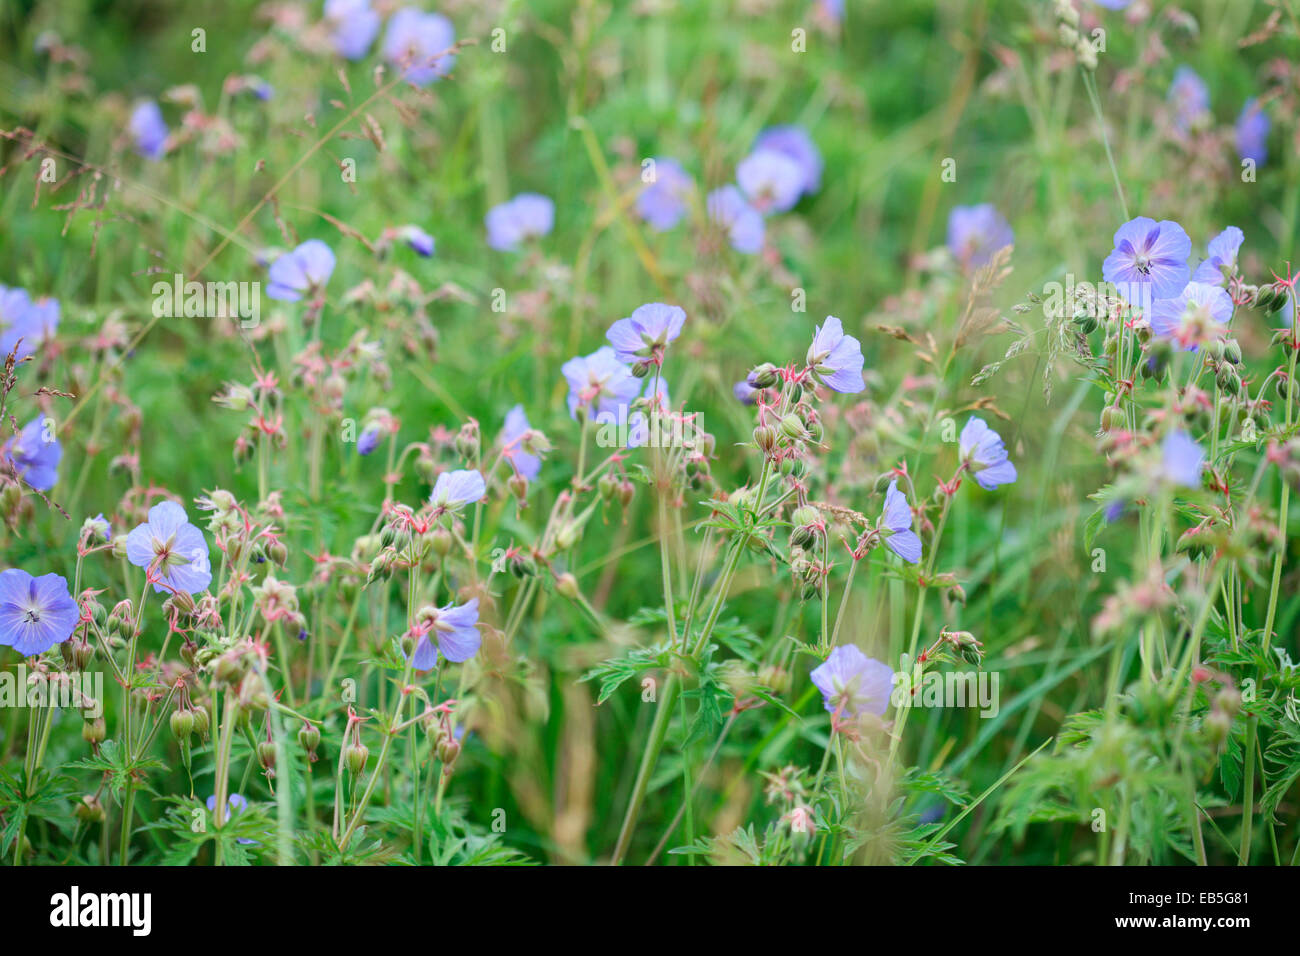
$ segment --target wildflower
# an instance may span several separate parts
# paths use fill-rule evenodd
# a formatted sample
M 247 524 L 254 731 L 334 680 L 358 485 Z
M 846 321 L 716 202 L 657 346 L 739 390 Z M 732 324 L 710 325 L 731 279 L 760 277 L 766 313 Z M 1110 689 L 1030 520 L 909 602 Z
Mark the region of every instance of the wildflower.
M 474 598 L 463 605 L 450 604 L 438 609 L 426 608 L 421 611 L 417 625 L 419 636 L 411 664 L 418 671 L 431 670 L 436 664 L 439 651 L 449 662 L 460 663 L 468 660 L 476 654 L 481 644 L 481 637 L 478 627 L 478 599 Z M 435 637 L 437 648 L 429 638 L 430 633 Z
M 228 805 L 230 809 L 228 819 L 246 809 L 248 803 L 245 797 L 236 793 L 231 793 L 228 798 Z M 206 799 L 206 807 L 210 813 L 214 812 L 216 804 L 216 798 L 214 794 Z M 237 838 L 236 843 L 243 845 L 258 845 L 256 840 L 245 838 Z
M 912 514 L 904 492 L 897 489 L 897 480 L 891 480 L 886 492 L 883 510 L 877 527 L 891 532 L 883 536 L 883 543 L 907 562 L 917 564 L 921 557 L 922 545 L 918 536 L 911 530 Z
M 985 203 L 973 206 L 955 206 L 949 216 L 947 231 L 947 245 L 952 255 L 966 268 L 980 267 L 990 261 L 993 254 L 1003 248 L 1014 244 L 1014 233 L 1005 219 L 992 204 Z
M 88 536 L 88 540 L 96 540 L 103 544 L 112 540 L 112 527 L 101 512 L 93 518 L 88 518 L 83 522 L 82 533 Z
M 751 405 L 756 404 L 758 395 L 760 390 L 754 387 L 746 378 L 737 382 L 733 386 L 733 394 L 737 400 L 746 405 Z
M 865 386 L 862 375 L 864 361 L 859 341 L 854 337 L 844 333 L 841 322 L 837 317 L 828 316 L 824 325 L 817 327 L 814 337 L 806 356 L 807 365 L 822 382 L 835 391 L 843 393 L 855 393 L 864 390 Z
M 772 151 L 783 154 L 795 162 L 801 172 L 800 192 L 804 195 L 813 194 L 820 189 L 823 161 L 818 149 L 804 129 L 795 125 L 769 127 L 758 135 L 753 145 L 753 152 Z
M 1172 298 L 1180 294 L 1189 280 L 1190 272 L 1187 261 L 1191 251 L 1190 237 L 1178 223 L 1171 221 L 1158 222 L 1146 217 L 1138 217 L 1120 226 L 1114 235 L 1114 248 L 1103 264 L 1103 275 L 1106 281 L 1128 290 L 1125 297 L 1136 304 L 1139 297 L 1153 299 Z
M 685 311 L 679 307 L 650 302 L 635 309 L 631 316 L 616 321 L 607 332 L 607 338 L 614 347 L 616 357 L 622 362 L 635 363 L 643 359 L 661 360 L 664 348 L 678 337 L 686 317 Z
M 547 235 L 551 232 L 554 224 L 554 202 L 541 194 L 521 193 L 510 200 L 491 209 L 485 218 L 489 246 L 499 251 L 513 251 L 526 240 Z
M 442 472 L 438 477 L 431 495 L 430 502 L 439 512 L 458 511 L 466 505 L 481 500 L 487 491 L 482 473 L 475 469 Z
M 415 252 L 424 257 L 429 257 L 433 255 L 435 250 L 435 239 L 425 231 L 414 225 L 409 225 L 399 230 L 399 234 Z
M 5 357 L 18 346 L 17 358 L 22 359 L 34 351 L 37 344 L 33 306 L 27 291 L 20 288 L 11 288 L 0 285 L 0 358 Z
M 1201 481 L 1200 477 L 1205 455 L 1200 446 L 1184 431 L 1173 431 L 1166 436 L 1161 445 L 1162 473 L 1166 479 L 1176 484 L 1194 488 L 1200 487 Z
M 639 216 L 657 231 L 666 231 L 676 226 L 687 210 L 687 200 L 695 185 L 693 180 L 675 160 L 668 158 L 655 158 L 654 163 L 654 180 L 646 185 L 637 198 L 636 208 Z
M 204 590 L 212 583 L 208 546 L 202 531 L 189 523 L 185 509 L 173 501 L 164 501 L 150 508 L 147 522 L 134 528 L 126 537 L 126 553 L 131 563 L 156 574 L 154 592 L 175 591 L 194 594 Z
M 980 418 L 974 416 L 968 420 L 959 438 L 959 456 L 969 468 L 977 483 L 986 490 L 991 490 L 999 485 L 1013 483 L 1017 478 L 1016 467 L 1010 462 L 1002 438 Z
M 529 441 L 533 432 L 522 405 L 517 404 L 507 412 L 502 439 L 504 447 L 503 455 L 511 462 L 516 472 L 531 481 L 536 479 L 540 471 L 541 459 L 526 449 L 531 446 Z
M 282 255 L 270 265 L 267 295 L 271 298 L 283 301 L 298 301 L 305 294 L 317 294 L 328 281 L 335 267 L 335 257 L 329 246 L 321 240 L 312 239 L 302 243 L 291 252 Z
M 455 64 L 456 56 L 448 51 L 455 45 L 455 31 L 451 21 L 438 13 L 428 13 L 412 8 L 401 9 L 390 19 L 383 43 L 383 56 L 389 62 L 404 69 L 403 78 L 418 86 L 424 86 L 449 73 Z
M 794 206 L 801 194 L 804 181 L 804 172 L 795 161 L 783 153 L 768 149 L 761 149 L 752 153 L 739 163 L 736 170 L 737 183 L 748 198 L 752 206 L 762 214 L 786 211 Z
M 61 444 L 47 426 L 51 421 L 42 416 L 38 416 L 26 425 L 19 434 L 10 440 L 3 449 L 4 457 L 30 486 L 40 491 L 47 491 L 55 485 L 58 477 L 57 470 L 62 454 Z
M 572 358 L 563 365 L 561 371 L 569 385 L 568 406 L 572 418 L 576 418 L 579 407 L 589 411 L 619 414 L 621 409 L 637 397 L 641 385 L 626 365 L 618 361 L 613 347 L 604 346 L 587 356 Z
M 8 645 L 25 657 L 37 656 L 71 637 L 79 622 L 80 612 L 76 601 L 72 598 L 65 578 L 52 572 L 36 578 L 22 569 L 8 569 L 0 573 L 0 645 Z
M 357 440 L 357 453 L 362 456 L 366 456 L 372 453 L 378 446 L 381 436 L 381 430 L 378 425 L 373 425 L 363 430 Z
M 855 716 L 861 713 L 873 713 L 881 717 L 887 710 L 893 686 L 893 671 L 886 664 L 865 655 L 854 645 L 845 645 L 834 648 L 824 663 L 811 672 L 811 680 L 822 693 L 826 710 L 845 716 Z
M 365 56 L 378 33 L 380 22 L 379 14 L 370 8 L 369 0 L 326 0 L 323 14 L 333 29 L 331 39 L 338 54 L 349 60 L 356 60 Z
M 1154 334 L 1172 339 L 1176 347 L 1196 352 L 1198 344 L 1215 334 L 1215 326 L 1225 326 L 1232 316 L 1233 306 L 1232 299 L 1222 287 L 1192 280 L 1177 297 L 1157 300 L 1152 306 L 1150 324 Z
M 1259 166 L 1264 164 L 1268 156 L 1267 144 L 1271 123 L 1268 115 L 1259 104 L 1255 97 L 1247 100 L 1237 120 L 1235 129 L 1237 150 L 1241 159 L 1249 159 Z
M 1191 282 L 1206 283 L 1212 285 L 1222 286 L 1226 282 L 1225 267 L 1229 274 L 1236 271 L 1239 250 L 1244 241 L 1244 234 L 1238 227 L 1229 226 L 1211 240 L 1208 245 L 1208 258 L 1200 263 L 1191 278 Z
M 1175 111 L 1174 120 L 1177 128 L 1184 132 L 1207 117 L 1209 112 L 1209 90 L 1204 80 L 1190 67 L 1183 65 L 1176 70 L 1168 94 L 1168 99 Z
M 154 100 L 145 100 L 138 103 L 133 110 L 128 128 L 136 150 L 141 156 L 152 161 L 157 161 L 163 158 L 169 131 L 158 105 Z
M 739 189 L 731 184 L 712 191 L 706 199 L 706 208 L 709 219 L 727 231 L 731 246 L 737 251 L 746 254 L 754 254 L 760 251 L 764 241 L 765 227 L 761 214 L 748 204 Z

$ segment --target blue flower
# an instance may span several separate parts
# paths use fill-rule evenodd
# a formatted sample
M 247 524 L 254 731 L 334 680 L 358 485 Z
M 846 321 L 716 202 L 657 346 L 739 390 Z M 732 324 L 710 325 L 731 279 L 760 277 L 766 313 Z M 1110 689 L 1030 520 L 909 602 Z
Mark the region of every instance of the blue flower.
M 526 240 L 547 235 L 551 232 L 554 224 L 554 202 L 547 197 L 531 193 L 522 193 L 490 210 L 485 218 L 489 246 L 499 251 L 513 251 Z
M 228 805 L 230 809 L 229 817 L 239 813 L 247 808 L 247 799 L 239 794 L 233 793 L 228 796 Z M 215 795 L 207 797 L 206 806 L 209 812 L 214 812 L 216 803 Z M 237 838 L 236 843 L 243 845 L 258 845 L 257 841 L 246 838 Z
M 631 363 L 660 356 L 666 346 L 677 338 L 686 318 L 686 312 L 679 307 L 660 303 L 649 303 L 636 308 L 631 316 L 616 321 L 607 332 L 607 338 L 614 348 L 616 356 L 620 361 Z
M 1156 300 L 1151 308 L 1150 323 L 1152 331 L 1157 335 L 1172 339 L 1175 348 L 1196 351 L 1199 343 L 1217 335 L 1216 326 L 1226 326 L 1233 313 L 1233 300 L 1224 289 L 1216 285 L 1193 281 L 1176 297 Z
M 285 301 L 297 301 L 307 294 L 317 294 L 328 281 L 335 267 L 335 256 L 327 244 L 320 240 L 312 239 L 301 244 L 291 252 L 281 255 L 270 267 L 267 294 L 270 298 Z
M 913 564 L 919 563 L 922 551 L 922 544 L 918 536 L 911 530 L 912 520 L 912 513 L 904 492 L 897 489 L 897 480 L 891 480 L 886 493 L 881 519 L 877 527 L 889 533 L 882 535 L 884 544 L 906 561 Z
M 24 657 L 36 656 L 71 637 L 79 622 L 80 614 L 77 603 L 70 595 L 66 579 L 54 573 L 36 577 L 21 569 L 8 569 L 0 573 L 0 645 L 10 646 Z
M 737 400 L 746 405 L 752 405 L 756 404 L 760 390 L 756 388 L 746 379 L 742 379 L 733 385 L 733 394 Z
M 362 456 L 367 456 L 373 452 L 377 447 L 380 441 L 381 435 L 381 430 L 376 426 L 371 426 L 362 432 L 357 441 L 357 453 Z
M 1252 160 L 1258 166 L 1263 166 L 1268 156 L 1267 144 L 1271 123 L 1268 115 L 1259 104 L 1255 97 L 1247 100 L 1237 120 L 1235 132 L 1237 148 L 1240 158 Z
M 752 206 L 762 214 L 787 211 L 795 205 L 801 195 L 805 180 L 805 173 L 796 161 L 785 154 L 771 149 L 759 149 L 741 161 L 736 170 L 737 182 Z
M 332 27 L 331 39 L 338 54 L 350 60 L 360 59 L 365 56 L 379 30 L 380 16 L 370 8 L 369 0 L 326 0 L 323 14 Z
M 1244 241 L 1244 233 L 1237 227 L 1230 225 L 1208 243 L 1208 258 L 1200 263 L 1192 276 L 1192 281 L 1222 286 L 1226 283 L 1225 266 L 1229 273 L 1235 272 L 1239 250 Z
M 727 185 L 711 192 L 706 201 L 707 218 L 727 231 L 730 244 L 736 251 L 746 254 L 755 254 L 761 250 L 764 242 L 765 228 L 761 213 L 748 204 L 739 189 L 732 185 Z
M 130 119 L 128 129 L 137 152 L 142 156 L 152 161 L 157 161 L 163 158 L 169 131 L 158 104 L 152 100 L 143 100 L 135 106 Z
M 458 511 L 467 505 L 481 500 L 486 492 L 486 485 L 482 474 L 477 469 L 446 471 L 438 476 L 429 501 L 439 511 Z
M 433 255 L 435 250 L 435 239 L 417 226 L 411 225 L 404 227 L 401 231 L 402 237 L 415 252 L 424 257 L 429 257 Z
M 383 43 L 383 56 L 389 62 L 404 69 L 403 78 L 418 86 L 424 86 L 449 73 L 455 64 L 456 55 L 448 51 L 455 45 L 455 31 L 451 21 L 438 13 L 426 13 L 414 8 L 403 8 L 390 19 Z
M 44 416 L 38 416 L 26 425 L 21 432 L 7 443 L 3 451 L 5 458 L 30 486 L 40 491 L 47 491 L 55 485 L 58 478 L 57 469 L 62 453 L 61 445 Z
M 828 315 L 824 325 L 818 326 L 806 356 L 807 365 L 818 379 L 835 391 L 843 393 L 855 393 L 864 390 L 865 384 L 862 375 L 864 361 L 859 341 L 854 337 L 844 333 L 840 319 Z
M 579 408 L 599 413 L 626 414 L 625 409 L 639 394 L 642 385 L 632 374 L 629 368 L 618 360 L 613 348 L 604 346 L 589 355 L 572 358 L 563 365 L 561 371 L 570 387 L 567 402 L 571 417 L 576 418 Z
M 970 417 L 959 438 L 959 456 L 968 467 L 978 484 L 986 490 L 991 490 L 1000 485 L 1016 482 L 1017 476 L 1016 468 L 1009 460 L 1002 438 L 979 417 Z
M 888 707 L 893 686 L 893 671 L 885 664 L 864 654 L 855 645 L 835 646 L 825 662 L 811 672 L 810 678 L 823 695 L 825 709 L 847 718 L 863 713 L 884 714 Z
M 657 231 L 665 231 L 675 227 L 688 210 L 688 199 L 694 188 L 694 181 L 675 160 L 668 158 L 654 158 L 655 179 L 643 188 L 637 199 L 636 207 L 638 215 Z
M 1171 482 L 1188 487 L 1199 488 L 1201 483 L 1201 472 L 1205 454 L 1199 445 L 1187 434 L 1181 431 L 1174 431 L 1165 436 L 1161 448 L 1163 476 Z
M 805 130 L 795 124 L 768 128 L 759 134 L 753 145 L 753 152 L 768 150 L 783 154 L 795 162 L 801 173 L 800 192 L 804 195 L 815 193 L 820 189 L 823 161 L 819 151 Z M 836 20 L 842 18 L 842 7 Z
M 1189 280 L 1190 272 L 1187 260 L 1191 252 L 1191 241 L 1183 227 L 1174 221 L 1157 222 L 1147 217 L 1138 217 L 1120 226 L 1113 237 L 1114 247 L 1103 263 L 1103 275 L 1106 281 L 1115 285 L 1130 303 L 1144 305 L 1154 299 L 1171 298 L 1180 294 Z
M 203 591 L 210 585 L 212 579 L 208 546 L 202 531 L 189 522 L 184 508 L 172 501 L 164 501 L 149 509 L 148 520 L 131 531 L 126 538 L 127 558 L 133 565 L 150 570 L 156 578 L 153 589 L 157 592 L 175 591 L 193 594 Z
M 966 268 L 980 267 L 990 261 L 993 254 L 1003 248 L 1014 244 L 1014 233 L 1006 221 L 993 205 L 988 203 L 972 206 L 957 206 L 950 212 L 947 229 L 947 245 L 954 258 Z
M 57 299 L 47 298 L 34 302 L 26 290 L 0 285 L 0 359 L 4 358 L 17 347 L 16 358 L 21 359 L 33 353 L 39 345 L 53 337 L 59 323 L 60 307 Z
M 1209 88 L 1203 79 L 1190 67 L 1183 65 L 1176 70 L 1168 94 L 1168 99 L 1174 109 L 1175 126 L 1184 132 L 1208 116 L 1210 103 Z
M 530 481 L 535 480 L 540 472 L 541 460 L 538 456 L 525 450 L 527 439 L 532 430 L 522 405 L 517 404 L 508 411 L 506 415 L 502 439 L 504 448 L 503 454 L 510 460 L 516 472 Z
M 439 651 L 449 662 L 459 663 L 469 660 L 477 653 L 481 644 L 481 635 L 478 629 L 478 599 L 474 598 L 462 605 L 449 604 L 436 610 L 428 620 L 421 622 L 420 634 L 411 664 L 418 671 L 431 670 L 436 664 Z M 430 639 L 430 633 L 435 638 L 437 646 Z

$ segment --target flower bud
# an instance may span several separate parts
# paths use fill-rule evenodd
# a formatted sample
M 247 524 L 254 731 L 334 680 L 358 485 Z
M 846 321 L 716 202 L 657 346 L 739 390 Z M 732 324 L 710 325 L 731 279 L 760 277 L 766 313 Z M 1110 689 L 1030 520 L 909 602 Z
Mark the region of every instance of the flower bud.
M 106 723 L 102 717 L 87 719 L 83 724 L 82 729 L 82 736 L 84 741 L 93 745 L 97 745 L 102 742 L 106 737 Z
M 781 380 L 777 369 L 772 363 L 763 363 L 752 370 L 747 377 L 748 384 L 752 387 L 758 389 L 766 389 L 774 387 Z
M 753 434 L 753 439 L 757 448 L 766 455 L 770 455 L 776 447 L 776 433 L 770 426 L 760 425 L 755 428 Z
M 575 576 L 569 572 L 564 572 L 556 578 L 556 591 L 562 596 L 573 601 L 579 597 L 579 587 Z
M 352 774 L 357 775 L 363 771 L 369 755 L 369 750 L 364 744 L 357 743 L 346 746 L 344 750 L 344 760 L 346 766 Z
M 170 716 L 170 727 L 173 734 L 177 739 L 183 742 L 188 741 L 193 734 L 195 722 L 193 714 L 189 710 L 178 708 Z
M 780 421 L 780 426 L 781 432 L 791 439 L 801 440 L 805 440 L 810 437 L 808 431 L 803 422 L 798 415 L 792 413 L 787 415 Z
M 260 765 L 267 770 L 272 770 L 276 767 L 277 752 L 275 743 L 270 740 L 263 740 L 257 744 L 257 754 Z
M 321 741 L 321 731 L 312 724 L 305 723 L 298 731 L 297 737 L 299 744 L 307 754 L 309 759 L 314 762 L 317 758 L 317 750 Z
M 460 754 L 461 748 L 460 744 L 452 736 L 444 736 L 438 741 L 437 748 L 438 757 L 441 762 L 448 766 L 454 763 Z
M 77 820 L 86 824 L 103 823 L 106 817 L 105 809 L 97 796 L 93 794 L 85 794 L 78 802 L 74 810 Z

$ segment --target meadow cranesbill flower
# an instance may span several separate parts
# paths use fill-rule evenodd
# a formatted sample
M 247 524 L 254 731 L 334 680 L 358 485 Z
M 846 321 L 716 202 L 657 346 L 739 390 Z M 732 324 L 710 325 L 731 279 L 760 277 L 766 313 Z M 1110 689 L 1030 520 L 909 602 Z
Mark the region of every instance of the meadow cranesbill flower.
M 127 556 L 131 563 L 152 573 L 155 577 L 154 588 L 156 592 L 176 591 L 194 594 L 204 590 L 212 583 L 208 546 L 202 531 L 189 522 L 184 508 L 172 501 L 164 501 L 150 508 L 147 521 L 133 529 L 126 538 Z
M 487 491 L 482 473 L 475 469 L 442 472 L 438 477 L 430 498 L 430 502 L 438 512 L 458 511 L 467 505 L 481 500 Z
M 759 134 L 753 145 L 753 152 L 772 151 L 783 154 L 795 162 L 801 173 L 800 191 L 802 195 L 809 195 L 819 190 L 823 168 L 823 160 L 816 146 L 803 128 L 793 125 L 769 127 Z
M 1014 482 L 1018 478 L 1015 466 L 1010 462 L 1002 438 L 979 417 L 970 417 L 959 438 L 959 456 L 969 469 L 978 484 L 986 490 L 991 490 L 1000 485 Z
M 662 361 L 662 354 L 667 345 L 678 337 L 686 317 L 685 311 L 679 307 L 660 303 L 649 303 L 636 308 L 631 316 L 616 321 L 607 332 L 607 338 L 614 348 L 616 356 L 620 361 L 634 363 L 644 360 Z
M 1115 285 L 1131 304 L 1148 304 L 1151 300 L 1174 297 L 1180 294 L 1190 278 L 1190 271 L 1187 260 L 1191 252 L 1191 240 L 1179 223 L 1168 220 L 1157 222 L 1147 217 L 1137 217 L 1119 227 L 1113 238 L 1114 247 L 1103 263 L 1103 278 Z
M 51 573 L 36 578 L 22 569 L 8 569 L 0 573 L 0 645 L 10 646 L 21 655 L 27 657 L 37 656 L 72 636 L 81 618 L 77 603 L 70 595 L 65 577 Z
M 737 183 L 748 198 L 752 206 L 762 214 L 786 211 L 794 206 L 801 194 L 805 177 L 803 169 L 792 159 L 783 153 L 768 149 L 760 149 L 748 156 L 739 163 L 736 170 Z
M 912 520 L 912 513 L 904 492 L 897 489 L 897 480 L 891 480 L 886 492 L 882 514 L 878 527 L 887 532 L 882 536 L 884 544 L 907 562 L 917 564 L 921 557 L 922 545 L 918 536 L 911 530 Z
M 674 159 L 661 157 L 654 159 L 655 178 L 653 182 L 647 183 L 638 196 L 636 206 L 638 215 L 657 231 L 666 231 L 676 226 L 688 209 L 688 199 L 694 188 L 694 181 Z
M 16 358 L 21 359 L 34 352 L 39 339 L 36 318 L 30 296 L 24 289 L 0 286 L 0 360 L 5 357 L 18 346 Z
M 727 231 L 730 244 L 736 251 L 747 254 L 754 254 L 760 251 L 764 243 L 765 227 L 762 215 L 747 202 L 739 189 L 731 184 L 712 191 L 706 199 L 706 210 L 709 219 Z
M 807 365 L 818 379 L 834 391 L 845 393 L 861 392 L 865 387 L 862 373 L 864 361 L 859 341 L 854 337 L 843 332 L 842 323 L 837 317 L 827 316 L 825 323 L 817 328 L 806 356 Z
M 1173 107 L 1175 124 L 1179 130 L 1186 132 L 1189 128 L 1208 116 L 1210 101 L 1209 88 L 1203 79 L 1190 67 L 1183 65 L 1176 69 L 1168 94 L 1168 100 Z
M 626 365 L 618 361 L 613 347 L 604 346 L 589 355 L 572 358 L 563 365 L 561 371 L 570 387 L 567 402 L 571 417 L 577 418 L 578 409 L 616 415 L 636 398 L 642 386 Z
M 54 435 L 52 429 L 47 429 L 46 417 L 39 416 L 30 422 L 3 447 L 4 457 L 30 486 L 40 491 L 47 491 L 55 485 L 58 477 L 57 469 L 62 453 L 61 444 Z
M 83 533 L 88 535 L 90 539 L 105 543 L 112 539 L 112 529 L 110 524 L 101 512 L 93 518 L 87 518 L 83 523 L 82 529 Z
M 1174 431 L 1165 436 L 1161 446 L 1162 472 L 1166 479 L 1176 484 L 1194 488 L 1200 487 L 1202 466 L 1205 458 L 1204 450 L 1184 431 Z
M 355 60 L 365 56 L 379 30 L 380 20 L 378 13 L 371 9 L 369 0 L 326 0 L 324 11 L 325 17 L 332 27 L 331 39 L 337 53 L 349 60 Z
M 502 439 L 505 457 L 511 462 L 516 472 L 530 481 L 535 480 L 540 472 L 541 460 L 538 456 L 525 450 L 532 429 L 522 405 L 517 404 L 508 411 L 506 415 Z
M 1239 249 L 1244 241 L 1244 234 L 1238 227 L 1229 226 L 1211 240 L 1208 245 L 1208 258 L 1200 263 L 1192 276 L 1192 281 L 1221 286 L 1226 282 L 1225 267 L 1229 274 L 1236 270 Z
M 554 202 L 547 197 L 532 193 L 522 193 L 490 210 L 485 218 L 489 246 L 499 251 L 512 251 L 526 240 L 547 235 L 551 232 L 554 222 Z
M 973 206 L 956 206 L 950 213 L 947 229 L 947 246 L 954 258 L 966 268 L 978 267 L 987 263 L 995 252 L 1014 243 L 1014 233 L 1005 219 L 992 204 L 985 203 Z
M 846 717 L 855 716 L 862 713 L 871 713 L 881 716 L 887 710 L 893 686 L 893 671 L 885 664 L 867 656 L 854 645 L 835 646 L 825 662 L 811 672 L 810 678 L 823 695 L 825 710 Z
M 1268 155 L 1267 144 L 1271 124 L 1268 115 L 1259 104 L 1255 97 L 1247 100 L 1237 120 L 1235 129 L 1237 150 L 1240 158 L 1252 160 L 1258 166 L 1264 165 Z
M 750 383 L 748 379 L 743 379 L 733 384 L 733 393 L 737 400 L 746 405 L 751 405 L 756 404 L 760 390 L 756 388 Z
M 169 131 L 158 105 L 154 100 L 145 100 L 138 103 L 133 110 L 128 127 L 136 151 L 143 157 L 152 161 L 159 161 L 164 155 Z
M 431 670 L 435 665 L 439 651 L 449 662 L 460 663 L 468 660 L 476 654 L 481 644 L 481 637 L 478 627 L 478 599 L 474 598 L 462 605 L 449 604 L 441 608 L 427 608 L 420 612 L 416 627 L 419 636 L 412 662 L 414 669 L 421 671 Z
M 1227 292 L 1217 285 L 1193 281 L 1189 283 L 1179 295 L 1173 298 L 1156 300 L 1152 306 L 1150 320 L 1151 329 L 1157 335 L 1171 339 L 1177 348 L 1196 352 L 1199 343 L 1217 335 L 1217 327 L 1225 326 L 1232 316 L 1233 302 Z
M 380 427 L 375 424 L 363 430 L 357 440 L 357 453 L 362 456 L 366 456 L 372 453 L 378 446 L 382 434 Z
M 456 56 L 449 51 L 455 44 L 455 30 L 450 20 L 438 13 L 428 13 L 412 8 L 401 9 L 390 19 L 383 43 L 383 56 L 389 62 L 404 69 L 403 78 L 412 84 L 423 86 L 449 73 L 455 64 Z
M 281 255 L 270 267 L 267 295 L 271 298 L 283 301 L 297 301 L 307 294 L 317 294 L 328 281 L 335 267 L 335 256 L 327 244 L 320 240 L 313 239 L 302 243 L 292 251 Z
M 240 794 L 233 793 L 228 796 L 229 816 L 234 816 L 247 808 L 247 799 Z M 209 812 L 214 812 L 216 804 L 216 798 L 214 794 L 206 799 L 206 806 Z M 244 845 L 258 845 L 256 840 L 245 838 L 237 838 L 236 843 Z

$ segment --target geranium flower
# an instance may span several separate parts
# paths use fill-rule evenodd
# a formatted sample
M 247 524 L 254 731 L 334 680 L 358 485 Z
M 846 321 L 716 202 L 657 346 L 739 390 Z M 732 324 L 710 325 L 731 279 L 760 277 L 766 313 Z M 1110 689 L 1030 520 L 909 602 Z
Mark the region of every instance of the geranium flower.
M 302 243 L 291 252 L 281 255 L 270 267 L 267 295 L 271 298 L 283 301 L 298 301 L 305 295 L 318 293 L 328 281 L 335 267 L 335 257 L 329 246 L 321 240 L 312 239 Z
M 127 556 L 131 563 L 152 572 L 155 577 L 154 592 L 176 591 L 193 594 L 203 591 L 210 585 L 212 577 L 207 543 L 202 531 L 189 522 L 184 508 L 172 501 L 164 501 L 149 509 L 148 520 L 131 531 L 126 538 Z
M 1017 476 L 1016 468 L 1009 460 L 1002 438 L 979 417 L 970 417 L 959 438 L 959 456 L 966 463 L 977 483 L 986 490 L 991 490 L 1000 485 L 1016 482 Z
M 811 672 L 810 678 L 823 695 L 825 710 L 847 717 L 855 716 L 861 713 L 871 713 L 882 716 L 888 708 L 893 685 L 893 671 L 885 664 L 867 656 L 854 645 L 834 647 L 825 662 Z
M 80 614 L 76 601 L 71 597 L 66 579 L 54 572 L 36 578 L 22 569 L 8 569 L 0 573 L 0 645 L 10 646 L 25 657 L 37 656 L 71 637 L 79 622 Z
M 837 317 L 828 316 L 824 325 L 818 327 L 806 356 L 806 363 L 816 377 L 833 390 L 843 393 L 855 393 L 864 390 L 865 386 L 862 375 L 864 361 L 859 341 L 854 337 L 844 333 L 841 322 Z

